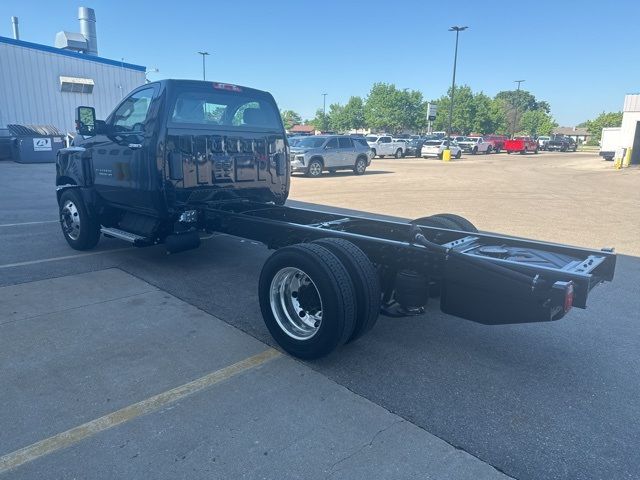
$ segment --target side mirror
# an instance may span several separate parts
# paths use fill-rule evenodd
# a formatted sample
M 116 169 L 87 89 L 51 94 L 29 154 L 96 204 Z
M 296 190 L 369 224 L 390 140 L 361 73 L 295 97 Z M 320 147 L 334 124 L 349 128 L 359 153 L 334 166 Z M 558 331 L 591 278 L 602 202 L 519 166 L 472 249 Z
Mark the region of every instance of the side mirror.
M 82 135 L 91 136 L 96 134 L 96 123 L 95 110 L 93 107 L 81 106 L 76 108 L 76 130 L 78 134 Z

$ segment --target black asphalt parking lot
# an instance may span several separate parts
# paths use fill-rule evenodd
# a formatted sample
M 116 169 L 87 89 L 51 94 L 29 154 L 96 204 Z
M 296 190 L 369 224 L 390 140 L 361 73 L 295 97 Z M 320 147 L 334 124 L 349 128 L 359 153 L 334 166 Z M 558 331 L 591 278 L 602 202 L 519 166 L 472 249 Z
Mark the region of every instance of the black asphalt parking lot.
M 287 462 L 308 462 L 309 468 L 294 467 L 288 476 L 370 478 L 499 478 L 499 472 L 518 479 L 639 478 L 640 462 L 637 447 L 640 436 L 640 258 L 621 253 L 614 282 L 593 290 L 588 310 L 575 309 L 563 320 L 548 324 L 485 326 L 443 315 L 433 302 L 424 316 L 402 319 L 381 317 L 373 332 L 320 361 L 302 364 L 282 356 L 215 390 L 212 398 L 196 395 L 176 404 L 177 423 L 169 409 L 137 419 L 6 473 L 6 478 L 42 478 L 49 471 L 57 471 L 65 478 L 142 478 L 147 474 L 169 478 L 202 478 L 211 473 L 233 478 L 285 478 Z M 55 201 L 54 165 L 20 165 L 0 161 L 0 287 L 17 289 L 15 295 L 27 295 L 21 288 L 34 288 L 33 310 L 23 314 L 20 305 L 7 302 L 0 325 L 0 381 L 11 381 L 1 416 L 0 457 L 32 443 L 258 353 L 274 344 L 262 322 L 257 299 L 257 277 L 269 251 L 261 245 L 224 235 L 207 236 L 200 249 L 168 257 L 161 246 L 137 250 L 120 241 L 103 238 L 96 249 L 86 254 L 70 250 L 60 232 Z M 52 304 L 70 305 L 77 295 L 72 291 L 48 298 L 45 291 L 58 285 L 38 282 L 68 277 L 81 286 L 86 278 L 109 285 L 130 282 L 149 302 L 168 301 L 177 323 L 163 320 L 140 305 L 114 297 L 86 305 L 91 319 L 106 318 L 95 327 L 105 337 L 89 335 L 84 315 L 68 321 L 51 317 L 49 330 L 33 322 Z M 54 373 L 77 387 L 81 395 L 63 383 L 25 378 L 36 370 L 38 348 L 47 360 L 70 369 Z M 429 470 L 417 458 L 444 458 L 461 450 L 482 461 L 464 456 L 470 468 Z M 288 416 L 272 405 L 293 399 L 282 394 L 299 388 L 311 411 L 301 407 Z M 251 420 L 263 443 L 274 441 L 283 449 L 296 443 L 292 458 L 244 440 L 252 435 Z M 274 427 L 251 399 L 264 393 L 270 416 L 280 412 Z M 123 328 L 132 328 L 114 351 L 99 347 Z M 349 425 L 365 422 L 377 427 L 358 433 Z M 212 431 L 235 439 L 222 448 Z M 336 438 L 334 449 L 320 449 L 314 434 L 325 443 Z M 376 434 L 388 432 L 385 445 L 376 450 Z M 226 466 L 214 465 L 216 447 L 225 457 Z M 204 412 L 219 409 L 220 420 L 208 421 Z M 436 449 L 426 432 L 447 442 Z M 135 353 L 144 346 L 149 351 L 144 364 Z M 259 463 L 277 457 L 283 469 Z M 122 321 L 136 308 L 137 325 Z M 214 332 L 207 330 L 213 316 L 222 320 Z M 629 223 L 640 221 L 640 209 L 629 213 Z M 229 335 L 229 344 L 218 345 L 215 338 Z M 154 377 L 150 386 L 131 380 Z M 312 463 L 316 449 L 326 462 Z M 83 476 L 82 464 L 86 461 L 92 472 Z M 116 301 L 102 311 L 97 303 Z M 77 367 L 84 355 L 87 372 Z M 135 454 L 148 462 L 135 465 Z M 352 455 L 362 463 L 348 466 Z M 322 423 L 345 425 L 344 431 Z M 183 470 L 174 465 L 186 460 Z

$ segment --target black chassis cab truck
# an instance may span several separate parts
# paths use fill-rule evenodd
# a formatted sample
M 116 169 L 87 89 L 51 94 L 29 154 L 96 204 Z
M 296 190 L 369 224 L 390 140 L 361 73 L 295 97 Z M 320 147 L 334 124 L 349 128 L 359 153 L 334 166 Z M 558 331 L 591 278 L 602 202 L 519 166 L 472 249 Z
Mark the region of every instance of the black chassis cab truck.
M 290 160 L 285 132 L 274 98 L 266 92 L 230 84 L 195 81 L 167 80 L 142 85 L 127 96 L 104 121 L 96 120 L 92 107 L 77 107 L 77 135 L 72 146 L 59 152 L 57 160 L 57 195 L 63 234 L 71 247 L 80 250 L 94 248 L 101 235 L 117 238 L 141 247 L 163 243 L 171 254 L 200 246 L 200 232 L 220 232 L 261 242 L 276 250 L 264 264 L 258 283 L 260 307 L 267 327 L 280 346 L 294 356 L 310 359 L 326 355 L 342 344 L 356 340 L 373 328 L 379 314 L 395 317 L 422 314 L 429 299 L 438 299 L 442 312 L 489 325 L 560 320 L 572 307 L 585 308 L 590 291 L 598 284 L 613 279 L 616 258 L 612 249 L 592 250 L 478 231 L 470 221 L 454 214 L 438 214 L 408 222 L 396 222 L 284 206 L 290 183 Z

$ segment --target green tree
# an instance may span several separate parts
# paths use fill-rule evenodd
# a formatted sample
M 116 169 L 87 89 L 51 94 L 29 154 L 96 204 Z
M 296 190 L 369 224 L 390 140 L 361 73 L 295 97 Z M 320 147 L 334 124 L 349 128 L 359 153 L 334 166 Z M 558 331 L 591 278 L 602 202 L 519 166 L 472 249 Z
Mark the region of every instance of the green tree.
M 476 106 L 474 100 L 474 95 L 470 87 L 465 85 L 462 85 L 456 88 L 454 96 L 454 105 L 451 123 L 451 133 L 456 133 L 467 134 L 474 130 L 474 123 L 477 122 L 476 115 Z M 451 89 L 449 89 L 448 94 L 437 100 L 438 112 L 433 126 L 434 130 L 438 130 L 447 131 L 449 123 L 450 101 Z
M 365 128 L 366 125 L 365 121 L 364 106 L 364 102 L 362 98 L 358 96 L 352 96 L 344 107 L 342 114 L 344 117 L 344 121 L 348 129 L 355 129 L 357 130 Z
M 364 108 L 364 116 L 366 124 L 371 128 L 377 130 L 385 130 L 393 133 L 402 129 L 407 122 L 406 99 L 402 91 L 398 90 L 395 85 L 387 83 L 374 83 L 368 96 Z
M 529 135 L 535 136 L 536 135 L 550 135 L 554 128 L 558 126 L 551 115 L 542 109 L 538 109 L 534 110 L 525 111 L 520 119 L 520 127 L 522 131 Z
M 338 132 L 345 132 L 349 130 L 348 122 L 345 116 L 344 111 L 345 107 L 339 104 L 335 103 L 329 106 L 329 111 L 327 114 L 327 123 L 330 130 Z
M 302 120 L 301 116 L 296 112 L 291 110 L 285 110 L 280 112 L 284 125 L 287 130 L 291 129 L 294 125 L 301 124 Z
M 587 121 L 582 124 L 591 135 L 590 143 L 597 145 L 601 138 L 602 128 L 617 127 L 621 126 L 623 113 L 621 112 L 610 112 L 608 113 L 602 112 L 599 116 L 592 120 Z
M 316 110 L 316 112 L 314 118 L 306 121 L 305 124 L 310 125 L 311 125 L 317 130 L 321 131 L 325 130 L 324 126 L 325 124 L 325 120 L 323 110 L 324 109 L 320 108 Z

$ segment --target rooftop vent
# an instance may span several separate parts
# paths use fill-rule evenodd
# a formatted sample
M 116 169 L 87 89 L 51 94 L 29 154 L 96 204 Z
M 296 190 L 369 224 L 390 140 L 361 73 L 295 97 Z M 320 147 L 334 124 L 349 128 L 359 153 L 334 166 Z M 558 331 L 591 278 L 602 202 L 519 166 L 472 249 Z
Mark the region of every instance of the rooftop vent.
M 84 7 L 79 7 L 78 14 L 80 33 L 61 31 L 56 34 L 55 43 L 56 48 L 80 52 L 90 55 L 98 55 L 97 44 L 96 21 L 95 13 L 92 8 Z

